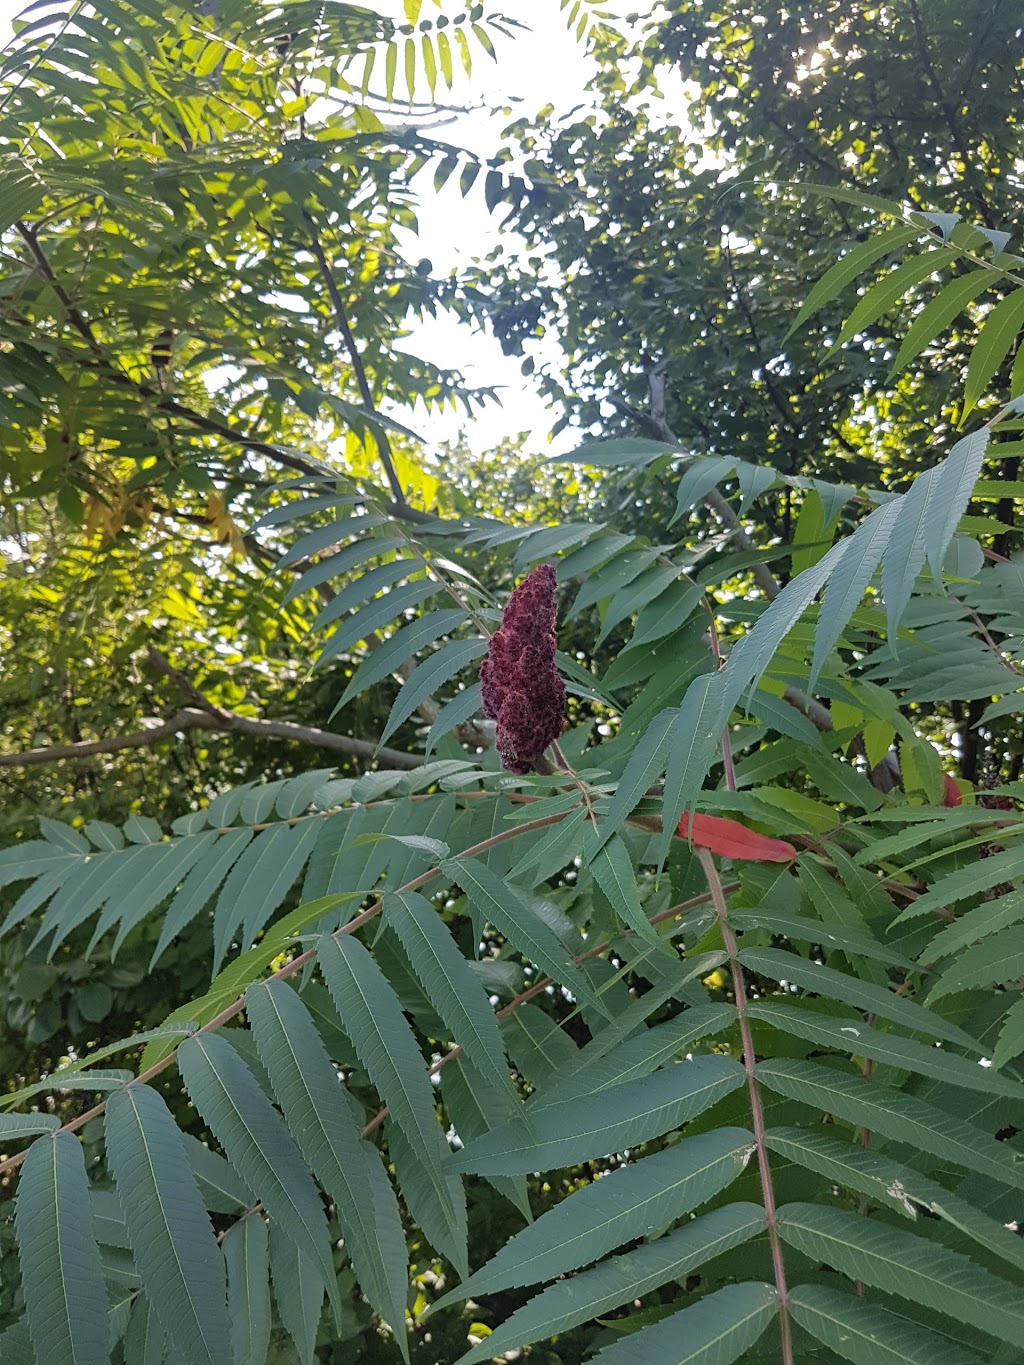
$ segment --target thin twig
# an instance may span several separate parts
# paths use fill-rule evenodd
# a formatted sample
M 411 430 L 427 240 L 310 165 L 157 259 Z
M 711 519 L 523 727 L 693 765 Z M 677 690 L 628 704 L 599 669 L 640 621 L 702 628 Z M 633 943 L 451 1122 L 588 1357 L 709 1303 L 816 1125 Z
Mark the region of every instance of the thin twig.
M 230 719 L 230 713 L 212 703 L 177 669 L 163 653 L 152 644 L 148 644 L 146 648 L 147 654 L 154 667 L 176 685 L 187 699 L 197 707 L 219 720 Z
M 348 351 L 356 381 L 363 403 L 370 413 L 376 413 L 377 409 L 364 365 L 331 267 L 312 220 L 307 213 L 310 229 L 309 243 L 324 280 L 338 326 Z M 406 503 L 404 490 L 395 468 L 389 439 L 384 429 L 380 428 L 376 434 L 376 443 L 390 488 L 396 503 L 402 508 Z
M 557 740 L 552 740 L 549 746 L 559 767 L 569 775 L 581 794 L 582 801 L 586 809 L 589 822 L 596 830 L 597 820 L 591 799 L 591 795 L 588 785 L 580 779 L 566 758 Z
M 722 731 L 722 747 L 723 761 L 727 790 L 735 793 L 737 788 L 728 721 Z M 722 651 L 713 608 L 711 604 L 710 594 L 703 599 L 709 615 L 709 633 L 712 650 L 716 662 L 716 666 L 719 670 L 725 666 L 725 660 Z

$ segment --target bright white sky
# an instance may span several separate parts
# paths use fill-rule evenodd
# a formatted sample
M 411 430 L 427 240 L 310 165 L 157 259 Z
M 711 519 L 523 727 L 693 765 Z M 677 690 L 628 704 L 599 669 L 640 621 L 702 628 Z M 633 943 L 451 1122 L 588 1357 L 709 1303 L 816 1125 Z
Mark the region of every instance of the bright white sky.
M 493 154 L 500 144 L 501 129 L 512 117 L 531 116 L 548 103 L 564 114 L 587 99 L 585 88 L 594 67 L 584 48 L 568 30 L 557 0 L 516 0 L 508 5 L 492 0 L 487 9 L 509 11 L 530 30 L 517 30 L 513 41 L 494 35 L 498 59 L 497 64 L 473 43 L 473 76 L 467 80 L 459 67 L 454 89 L 449 96 L 440 82 L 437 97 L 460 106 L 510 106 L 514 112 L 509 118 L 477 110 L 433 130 L 436 138 L 471 149 L 483 158 Z M 456 439 L 463 430 L 470 446 L 479 452 L 494 446 L 504 437 L 530 431 L 529 452 L 547 453 L 549 430 L 557 415 L 545 407 L 530 382 L 521 376 L 519 360 L 505 358 L 496 340 L 443 317 L 417 327 L 404 346 L 439 365 L 461 369 L 470 384 L 502 386 L 502 408 L 491 404 L 471 422 L 463 413 L 429 418 L 422 412 L 392 414 L 415 429 L 431 444 Z M 456 173 L 440 195 L 433 195 L 429 168 L 422 172 L 424 195 L 419 212 L 420 233 L 408 240 L 409 259 L 429 258 L 438 276 L 486 254 L 501 236 L 483 201 L 483 174 L 465 200 L 459 192 Z M 27 0 L 0 0 L 0 42 L 8 38 L 10 18 L 24 8 Z M 373 7 L 402 20 L 401 0 L 384 0 Z M 559 447 L 570 448 L 573 438 L 565 434 Z M 428 0 L 423 17 L 437 11 Z M 618 0 L 601 8 L 617 10 Z

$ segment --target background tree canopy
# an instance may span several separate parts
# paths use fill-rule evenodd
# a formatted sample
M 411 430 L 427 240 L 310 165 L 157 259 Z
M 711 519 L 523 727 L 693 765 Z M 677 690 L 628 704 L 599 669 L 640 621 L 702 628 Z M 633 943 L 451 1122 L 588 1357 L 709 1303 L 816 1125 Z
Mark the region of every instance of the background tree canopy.
M 1012 1365 L 1024 1353 L 1022 713 L 1024 589 L 1018 516 L 1024 401 L 1020 16 L 1000 0 L 752 5 L 681 0 L 626 21 L 581 0 L 555 6 L 596 63 L 589 105 L 515 120 L 490 159 L 445 142 L 437 118 L 481 63 L 500 62 L 520 23 L 496 10 L 407 1 L 391 15 L 344 3 L 36 1 L 0 58 L 0 653 L 4 662 L 0 895 L 0 1365 L 193 1365 L 486 1360 Z M 472 416 L 495 397 L 409 345 L 418 320 L 442 312 L 489 330 L 550 398 L 578 447 L 553 459 L 512 436 L 492 452 L 429 448 L 416 428 L 442 408 Z M 417 213 L 451 180 L 504 220 L 499 249 L 453 276 L 406 256 Z M 566 685 L 564 733 L 539 755 L 528 738 L 560 685 Z

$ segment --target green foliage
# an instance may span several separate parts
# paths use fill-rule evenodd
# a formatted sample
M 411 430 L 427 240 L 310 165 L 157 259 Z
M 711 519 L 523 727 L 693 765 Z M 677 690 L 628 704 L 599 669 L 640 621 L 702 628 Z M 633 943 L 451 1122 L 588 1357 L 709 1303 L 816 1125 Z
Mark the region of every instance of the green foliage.
M 92 787 L 49 777 L 24 793 L 0 859 L 0 953 L 12 1064 L 0 1111 L 9 1204 L 0 1210 L 0 1357 L 5 1365 L 479 1360 L 527 1349 L 536 1360 L 1010 1362 L 1023 1348 L 1024 908 L 1021 561 L 1013 522 L 1021 423 L 1015 343 L 1024 293 L 1007 232 L 988 222 L 1015 121 L 983 99 L 992 130 L 960 196 L 937 213 L 903 205 L 907 174 L 945 176 L 947 134 L 962 161 L 965 112 L 949 105 L 923 142 L 898 112 L 871 153 L 843 88 L 843 62 L 858 62 L 894 100 L 906 75 L 939 85 L 962 20 L 941 3 L 931 48 L 918 9 L 853 7 L 842 43 L 812 0 L 776 17 L 680 0 L 640 38 L 637 89 L 668 61 L 696 79 L 714 152 L 754 160 L 771 196 L 731 186 L 728 224 L 705 203 L 716 183 L 627 97 L 621 40 L 580 0 L 560 7 L 602 57 L 597 89 L 624 117 L 517 131 L 532 160 L 530 190 L 491 164 L 485 197 L 552 246 L 558 279 L 538 267 L 510 316 L 505 282 L 437 287 L 396 252 L 420 167 L 472 184 L 479 163 L 385 122 L 396 90 L 439 89 L 513 21 L 404 6 L 404 25 L 352 7 L 240 3 L 197 13 L 112 1 L 58 18 L 33 6 L 3 62 L 2 133 L 20 160 L 4 179 L 2 471 L 23 571 L 6 593 L 5 651 L 21 640 L 36 680 L 18 694 L 16 741 L 112 763 L 118 745 L 88 749 L 41 679 L 82 677 L 79 645 L 96 637 L 97 727 L 118 713 L 116 676 L 149 643 L 147 679 L 191 703 L 122 789 L 105 766 Z M 458 455 L 447 472 L 412 460 L 411 433 L 374 403 L 471 401 L 460 379 L 409 358 L 396 344 L 407 311 L 489 309 L 510 350 L 549 315 L 590 386 L 614 375 L 624 419 L 541 472 L 483 477 Z M 475 674 L 516 574 L 555 560 L 567 728 L 540 773 L 499 769 Z M 822 185 L 805 172 L 805 145 L 762 144 L 771 121 L 816 135 L 829 168 L 858 165 L 868 183 Z M 686 176 L 680 192 L 718 227 L 692 244 L 639 193 Z M 174 778 L 175 735 L 220 725 L 234 742 L 218 760 L 194 754 Z M 311 735 L 339 766 L 262 759 L 259 744 Z M 975 52 L 981 90 L 999 83 L 1003 20 L 994 15 Z M 201 532 L 273 573 L 213 586 L 224 561 Z M 264 673 L 306 734 L 254 714 Z M 194 685 L 153 643 L 222 660 Z M 930 436 L 884 466 L 873 456 L 926 424 Z M 824 68 L 797 69 L 812 31 Z M 576 215 L 591 214 L 582 270 Z

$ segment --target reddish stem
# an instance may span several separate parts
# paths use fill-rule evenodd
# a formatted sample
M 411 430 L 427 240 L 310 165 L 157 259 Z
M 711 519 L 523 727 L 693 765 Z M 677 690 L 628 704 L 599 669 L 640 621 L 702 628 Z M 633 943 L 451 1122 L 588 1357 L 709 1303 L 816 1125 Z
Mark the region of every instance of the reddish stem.
M 775 1282 L 779 1300 L 782 1365 L 794 1365 L 791 1326 L 783 1250 L 777 1224 L 777 1211 L 766 1142 L 766 1129 L 762 1099 L 755 1069 L 756 1060 L 749 1020 L 746 1014 L 747 998 L 745 982 L 735 937 L 729 923 L 725 891 L 710 851 L 696 846 L 695 851 L 701 863 L 717 915 L 730 965 L 743 1050 L 743 1062 L 746 1073 L 750 1105 Z

